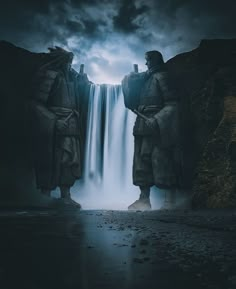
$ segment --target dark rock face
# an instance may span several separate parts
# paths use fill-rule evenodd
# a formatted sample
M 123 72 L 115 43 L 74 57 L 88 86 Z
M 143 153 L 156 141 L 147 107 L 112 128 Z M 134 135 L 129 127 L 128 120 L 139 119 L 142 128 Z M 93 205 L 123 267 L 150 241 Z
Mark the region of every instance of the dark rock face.
M 235 168 L 236 144 L 236 39 L 230 40 L 203 40 L 198 48 L 191 52 L 176 56 L 168 62 L 169 68 L 172 72 L 181 93 L 182 101 L 183 105 L 181 105 L 184 117 L 184 123 L 188 122 L 184 132 L 189 135 L 183 137 L 185 150 L 191 158 L 190 166 L 187 165 L 186 171 L 191 172 L 188 176 L 193 187 L 193 203 L 194 207 L 208 207 L 212 208 L 223 207 L 236 207 L 236 173 Z
M 1 174 L 0 181 L 0 200 L 16 201 L 34 196 L 36 189 L 34 183 L 34 175 L 32 167 L 31 150 L 30 139 L 28 132 L 27 107 L 27 100 L 30 96 L 30 87 L 32 76 L 40 60 L 40 56 L 36 54 L 17 47 L 1 40 L 0 45 L 0 93 L 1 105 L 0 114 L 1 118 L 0 123 L 1 138 L 0 147 L 0 157 L 1 161 L 0 170 Z
M 184 174 L 187 188 L 192 188 L 193 196 L 193 204 L 195 208 L 236 207 L 236 38 L 228 40 L 203 40 L 198 48 L 190 52 L 178 55 L 167 62 L 168 68 L 171 72 L 181 97 L 182 142 L 184 149 L 183 161 L 184 165 Z M 0 123 L 1 135 L 0 153 L 1 159 L 0 199 L 19 196 L 25 198 L 27 194 L 32 195 L 35 191 L 34 179 L 30 149 L 30 136 L 28 136 L 27 105 L 27 100 L 30 96 L 30 83 L 35 70 L 45 57 L 43 53 L 36 54 L 17 47 L 1 40 L 0 45 L 0 75 L 1 119 Z

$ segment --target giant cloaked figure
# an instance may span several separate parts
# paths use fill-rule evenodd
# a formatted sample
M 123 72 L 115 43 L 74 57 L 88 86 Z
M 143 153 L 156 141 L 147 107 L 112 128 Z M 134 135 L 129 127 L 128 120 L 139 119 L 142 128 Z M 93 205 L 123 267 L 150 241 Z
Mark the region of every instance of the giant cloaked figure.
M 133 131 L 135 143 L 133 166 L 133 181 L 134 185 L 139 186 L 141 191 L 139 199 L 129 206 L 129 209 L 151 209 L 150 198 L 150 190 L 151 186 L 156 185 L 157 187 L 165 190 L 165 202 L 163 208 L 169 209 L 175 207 L 175 191 L 180 185 L 180 170 L 179 166 L 180 162 L 179 139 L 178 97 L 171 82 L 160 52 L 156 51 L 150 51 L 145 54 L 148 71 L 141 73 L 134 72 L 128 75 L 123 79 L 122 84 L 125 106 L 137 114 L 137 116 Z
M 50 48 L 50 52 L 45 55 L 45 61 L 34 76 L 33 90 L 31 108 L 34 154 L 36 178 L 37 185 L 41 192 L 50 196 L 50 192 L 59 186 L 61 193 L 61 198 L 67 203 L 75 205 L 70 196 L 70 188 L 76 180 L 80 178 L 82 173 L 82 165 L 84 146 L 84 137 L 85 125 L 84 121 L 86 112 L 86 96 L 90 83 L 86 74 L 77 72 L 70 67 L 73 59 L 73 53 L 67 51 L 61 48 L 57 47 L 55 48 Z

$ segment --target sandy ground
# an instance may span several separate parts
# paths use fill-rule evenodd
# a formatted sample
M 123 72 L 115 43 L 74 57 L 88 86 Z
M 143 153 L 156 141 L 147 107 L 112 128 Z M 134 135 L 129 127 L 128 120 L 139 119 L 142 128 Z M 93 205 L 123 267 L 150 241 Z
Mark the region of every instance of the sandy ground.
M 0 211 L 0 289 L 94 289 L 138 288 L 159 289 L 194 288 L 231 289 L 236 288 L 236 211 L 177 211 L 173 212 L 163 211 L 139 212 L 115 211 L 69 211 L 43 210 L 39 211 L 27 210 Z

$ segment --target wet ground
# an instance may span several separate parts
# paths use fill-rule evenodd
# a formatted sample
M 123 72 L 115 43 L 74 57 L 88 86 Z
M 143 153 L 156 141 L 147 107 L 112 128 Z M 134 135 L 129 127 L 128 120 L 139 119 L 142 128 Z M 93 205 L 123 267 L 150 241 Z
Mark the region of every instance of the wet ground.
M 179 211 L 171 212 L 165 211 L 137 212 L 115 211 L 80 211 L 76 212 L 47 210 L 38 211 L 30 210 L 0 211 L 0 289 L 90 289 L 115 289 L 138 288 L 159 289 L 194 288 L 231 289 L 236 288 L 236 211 L 194 211 Z

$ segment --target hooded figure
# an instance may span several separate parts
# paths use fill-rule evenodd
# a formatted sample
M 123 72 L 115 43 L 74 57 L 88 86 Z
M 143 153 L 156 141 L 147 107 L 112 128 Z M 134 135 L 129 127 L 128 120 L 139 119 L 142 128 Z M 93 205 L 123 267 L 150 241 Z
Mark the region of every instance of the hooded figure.
M 86 74 L 79 74 L 71 68 L 73 57 L 73 53 L 67 51 L 61 48 L 58 47 L 54 48 L 49 48 L 50 52 L 44 55 L 44 63 L 37 72 L 34 78 L 33 89 L 33 96 L 31 108 L 32 118 L 32 128 L 35 168 L 37 185 L 43 194 L 50 196 L 51 191 L 59 186 L 62 197 L 66 203 L 81 206 L 70 199 L 70 187 L 73 186 L 74 182 L 81 177 L 82 169 L 83 144 L 84 142 L 83 131 L 84 127 L 83 118 L 83 98 L 90 83 Z
M 175 203 L 175 192 L 179 185 L 180 172 L 178 166 L 178 146 L 179 142 L 178 121 L 178 102 L 177 95 L 172 86 L 161 53 L 157 51 L 148 51 L 145 55 L 148 70 L 143 73 L 132 73 L 124 78 L 122 82 L 123 93 L 124 93 L 125 106 L 137 114 L 137 116 L 133 131 L 135 146 L 133 164 L 133 184 L 140 187 L 140 195 L 139 199 L 129 206 L 129 209 L 136 210 L 146 210 L 151 209 L 150 196 L 150 188 L 154 185 L 161 189 L 165 189 L 165 202 L 163 208 L 169 209 L 174 207 Z

